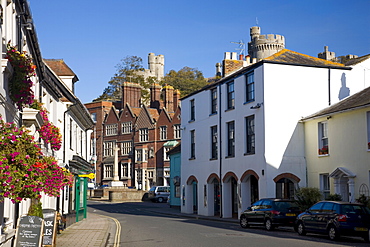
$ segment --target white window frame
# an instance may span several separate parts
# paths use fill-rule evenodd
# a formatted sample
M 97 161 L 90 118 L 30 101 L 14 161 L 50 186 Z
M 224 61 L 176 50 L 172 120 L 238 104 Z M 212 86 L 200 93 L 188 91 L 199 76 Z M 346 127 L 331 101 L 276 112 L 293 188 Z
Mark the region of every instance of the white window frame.
M 160 126 L 160 140 L 166 140 L 167 138 L 167 126 Z
M 107 179 L 113 178 L 114 170 L 114 165 L 112 164 L 104 164 L 104 178 Z
M 132 123 L 131 121 L 129 122 L 123 122 L 121 126 L 122 126 L 122 134 L 130 134 L 132 131 Z
M 127 162 L 125 163 L 121 163 L 121 178 L 131 178 L 131 163 Z
M 121 144 L 121 154 L 123 155 L 127 155 L 131 154 L 132 150 L 132 141 L 123 141 Z
M 255 154 L 255 147 L 256 143 L 255 132 L 255 119 L 254 115 L 250 115 L 252 116 L 245 117 L 245 124 L 246 126 L 245 131 L 246 131 L 245 135 L 246 141 L 245 154 Z
M 118 124 L 110 124 L 105 126 L 105 129 L 106 133 L 105 131 L 106 136 L 110 136 L 117 135 L 118 131 L 117 133 L 118 128 Z
M 140 129 L 139 132 L 139 140 L 140 142 L 144 142 L 149 141 L 149 132 L 148 128 L 142 128 L 144 129 Z
M 328 123 L 327 121 L 323 121 L 318 123 L 318 131 L 319 151 L 326 146 L 329 150 L 329 146 L 328 129 Z
M 165 161 L 169 161 L 170 159 L 169 155 L 166 153 L 173 147 L 163 147 L 163 152 L 164 152 L 163 156 L 163 160 Z
M 179 124 L 175 124 L 174 127 L 174 139 L 180 139 L 181 137 L 181 125 Z
M 255 100 L 255 89 L 254 76 L 254 72 L 251 72 L 245 75 L 246 84 L 246 102 L 250 102 Z
M 217 114 L 218 107 L 217 96 L 218 96 L 217 93 L 217 88 L 213 88 L 210 92 L 211 92 L 211 114 Z
M 135 152 L 135 161 L 140 162 L 147 162 L 148 158 L 148 149 L 144 148 L 140 149 L 136 149 Z
M 103 149 L 104 147 L 104 154 L 103 152 L 104 157 L 111 156 L 115 155 L 114 154 L 114 150 L 113 148 L 115 145 L 115 143 L 111 141 L 107 141 L 109 142 L 104 142 L 103 147 L 104 145 Z
M 320 190 L 322 193 L 324 201 L 326 199 L 327 199 L 330 194 L 330 178 L 328 173 L 324 173 L 326 174 L 319 174 L 320 184 Z

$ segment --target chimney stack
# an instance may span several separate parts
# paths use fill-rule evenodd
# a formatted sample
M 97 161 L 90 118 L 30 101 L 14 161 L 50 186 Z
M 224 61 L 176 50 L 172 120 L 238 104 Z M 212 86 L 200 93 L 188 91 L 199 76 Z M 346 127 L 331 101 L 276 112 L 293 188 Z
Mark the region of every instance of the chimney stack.
M 175 91 L 174 89 L 173 98 L 174 105 L 173 106 L 175 112 L 178 107 L 180 102 L 180 92 L 177 88 Z
M 173 106 L 174 94 L 174 89 L 173 87 L 169 85 L 165 85 L 162 90 L 163 92 L 164 98 L 163 96 L 164 106 L 168 112 L 173 112 L 174 110 Z
M 160 109 L 161 105 L 160 103 L 161 91 L 161 86 L 159 84 L 153 83 L 150 88 L 150 107 L 153 108 Z
M 140 107 L 141 97 L 141 87 L 140 85 L 136 83 L 124 82 L 122 86 L 122 103 L 123 107 L 127 102 L 131 107 Z

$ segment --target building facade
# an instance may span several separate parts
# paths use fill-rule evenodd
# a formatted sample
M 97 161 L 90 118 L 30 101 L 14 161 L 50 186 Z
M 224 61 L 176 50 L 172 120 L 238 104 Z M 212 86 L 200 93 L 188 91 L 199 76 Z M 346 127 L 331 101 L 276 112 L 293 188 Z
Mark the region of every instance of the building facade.
M 302 120 L 305 130 L 305 150 L 307 161 L 307 184 L 311 187 L 320 188 L 325 200 L 331 194 L 336 194 L 341 195 L 343 201 L 355 202 L 361 195 L 370 196 L 369 192 L 370 180 L 370 87 L 369 87 L 329 107 L 307 117 Z
M 339 101 L 344 78 L 354 78 L 353 68 L 284 49 L 265 59 L 238 69 L 215 83 L 182 99 L 182 112 L 181 179 L 182 213 L 197 213 L 203 215 L 219 215 L 223 217 L 236 217 L 252 203 L 262 197 L 293 198 L 295 188 L 306 186 L 306 164 L 304 140 L 304 125 L 298 121 L 303 117 Z M 351 94 L 364 85 L 358 81 L 346 79 L 346 84 Z
M 84 187 L 79 185 L 86 183 L 86 178 L 81 179 L 78 175 L 91 173 L 90 164 L 86 162 L 87 156 L 88 132 L 92 125 L 92 121 L 86 109 L 74 94 L 74 84 L 78 79 L 63 61 L 58 61 L 58 65 L 51 60 L 43 60 L 41 54 L 35 27 L 32 21 L 32 16 L 28 2 L 22 0 L 8 1 L 2 0 L 0 4 L 1 16 L 0 28 L 2 41 L 0 48 L 3 55 L 1 59 L 2 76 L 0 78 L 0 114 L 4 121 L 17 123 L 17 125 L 27 127 L 38 143 L 44 155 L 53 156 L 57 161 L 59 166 L 70 170 L 75 176 L 73 188 L 63 188 L 60 198 L 43 195 L 41 201 L 44 208 L 53 209 L 64 215 L 70 223 L 77 221 L 80 209 L 86 206 L 86 201 L 81 197 L 86 194 L 86 189 L 82 191 Z M 59 132 L 62 136 L 62 145 L 54 149 L 49 142 L 40 138 L 39 132 L 45 121 L 38 110 L 30 108 L 28 103 L 18 108 L 10 96 L 11 80 L 15 72 L 14 68 L 6 56 L 8 41 L 10 46 L 14 46 L 20 53 L 25 52 L 29 55 L 35 67 L 35 75 L 30 78 L 32 82 L 31 88 L 34 99 L 41 103 L 47 114 L 48 122 L 59 129 Z M 26 214 L 31 203 L 29 199 L 14 204 L 7 198 L 0 198 L 0 246 L 10 246 L 14 235 L 18 217 Z M 73 127 L 73 133 L 66 139 L 66 132 L 70 133 Z M 73 123 L 66 126 L 66 122 Z M 67 141 L 72 138 L 71 142 Z
M 116 102 L 112 103 L 104 102 L 96 102 L 85 104 L 91 114 L 99 113 L 102 115 L 97 115 L 102 121 L 100 127 L 97 119 L 95 128 L 101 130 L 96 136 L 97 140 L 96 143 L 101 140 L 101 149 L 97 146 L 96 150 L 97 154 L 97 172 L 98 176 L 97 181 L 101 186 L 108 186 L 113 179 L 114 171 L 114 147 L 118 146 L 119 169 L 118 173 L 124 187 L 145 190 L 149 190 L 152 185 L 168 185 L 170 176 L 170 167 L 169 158 L 166 152 L 180 141 L 181 136 L 180 133 L 181 111 L 179 104 L 179 91 L 170 86 L 166 86 L 162 87 L 154 83 L 150 89 L 150 104 L 147 106 L 141 104 L 141 86 L 135 83 L 131 83 L 125 82 L 122 87 L 122 102 Z M 105 111 L 104 113 L 103 107 L 108 106 Z

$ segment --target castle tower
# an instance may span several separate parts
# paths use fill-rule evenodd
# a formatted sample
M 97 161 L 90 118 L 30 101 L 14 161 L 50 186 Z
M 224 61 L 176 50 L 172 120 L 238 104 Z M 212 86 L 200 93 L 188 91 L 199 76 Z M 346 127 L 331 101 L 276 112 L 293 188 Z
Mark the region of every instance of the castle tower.
M 285 48 L 285 40 L 284 36 L 271 34 L 263 35 L 260 34 L 260 27 L 256 26 L 250 28 L 250 32 L 251 40 L 248 44 L 248 52 L 251 58 L 255 58 L 258 60 L 268 57 L 276 53 Z
M 148 66 L 150 75 L 146 75 L 149 76 L 153 76 L 160 80 L 164 77 L 164 55 L 159 55 L 157 56 L 153 53 L 149 53 L 148 56 Z
M 336 58 L 335 52 L 331 52 L 328 50 L 328 46 L 324 46 L 324 52 L 318 54 L 318 58 L 319 58 L 331 61 L 335 61 L 335 62 L 337 61 Z

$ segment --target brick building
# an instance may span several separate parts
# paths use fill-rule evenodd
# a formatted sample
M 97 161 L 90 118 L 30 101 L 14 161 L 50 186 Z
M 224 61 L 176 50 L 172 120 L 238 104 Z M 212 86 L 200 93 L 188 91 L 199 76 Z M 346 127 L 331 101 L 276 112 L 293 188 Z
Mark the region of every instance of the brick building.
M 162 87 L 157 84 L 153 84 L 150 89 L 150 104 L 147 106 L 141 104 L 141 88 L 140 84 L 125 82 L 122 87 L 122 101 L 118 102 L 108 102 L 104 101 L 88 103 L 86 106 L 96 123 L 95 131 L 92 136 L 92 147 L 96 146 L 96 157 L 97 183 L 101 185 L 106 185 L 113 180 L 114 170 L 114 153 L 113 148 L 117 145 L 119 149 L 119 169 L 118 174 L 125 187 L 133 187 L 139 189 L 147 190 L 154 185 L 169 185 L 170 169 L 169 159 L 165 152 L 179 142 L 181 137 L 180 128 L 180 118 L 181 110 L 179 104 L 180 95 L 178 90 L 174 90 L 172 86 L 166 86 Z M 95 157 L 93 149 L 92 156 Z

